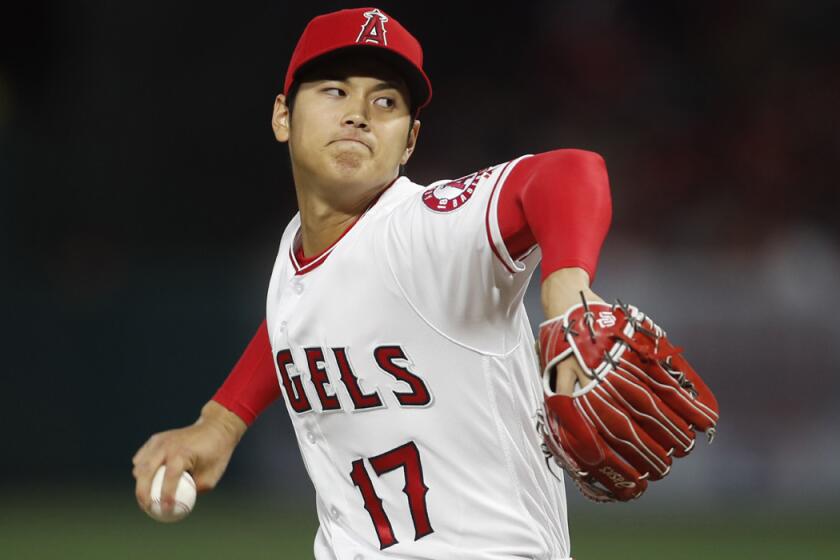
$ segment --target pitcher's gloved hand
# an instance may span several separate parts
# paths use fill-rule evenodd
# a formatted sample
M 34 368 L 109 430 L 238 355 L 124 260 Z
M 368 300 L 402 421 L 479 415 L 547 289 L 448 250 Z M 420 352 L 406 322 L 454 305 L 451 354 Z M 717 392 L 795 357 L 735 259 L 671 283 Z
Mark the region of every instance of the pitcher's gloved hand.
M 695 446 L 695 430 L 706 433 L 709 443 L 713 440 L 718 419 L 718 404 L 711 391 L 682 355 L 682 349 L 669 342 L 665 331 L 632 305 L 586 301 L 581 292 L 582 303 L 572 306 L 564 314 L 541 323 L 537 348 L 543 375 L 544 400 L 543 438 L 551 454 L 577 484 L 585 496 L 597 502 L 626 501 L 637 498 L 646 490 L 648 481 L 659 480 L 669 473 L 673 458 L 686 456 Z M 582 388 L 578 383 L 572 396 L 555 394 L 555 364 L 572 355 L 590 381 Z

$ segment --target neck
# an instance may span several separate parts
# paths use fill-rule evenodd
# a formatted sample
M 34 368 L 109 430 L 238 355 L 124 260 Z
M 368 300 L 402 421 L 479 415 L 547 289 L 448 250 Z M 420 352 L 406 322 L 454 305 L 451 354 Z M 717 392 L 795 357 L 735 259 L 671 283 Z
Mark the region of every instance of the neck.
M 369 206 L 372 201 L 397 178 L 395 177 L 385 183 L 363 188 L 348 188 L 342 191 L 325 191 L 321 189 L 308 187 L 296 180 L 295 184 L 301 223 L 301 240 L 304 256 L 309 257 L 319 254 L 335 242 Z

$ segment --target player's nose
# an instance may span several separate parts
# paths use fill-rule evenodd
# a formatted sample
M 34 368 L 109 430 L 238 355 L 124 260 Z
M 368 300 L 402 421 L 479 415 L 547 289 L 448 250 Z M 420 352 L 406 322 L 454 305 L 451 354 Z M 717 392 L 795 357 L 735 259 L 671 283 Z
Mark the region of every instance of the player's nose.
M 360 112 L 353 112 L 346 114 L 343 120 L 343 124 L 346 125 L 364 129 L 368 128 L 368 121 L 366 117 Z
M 369 118 L 366 109 L 365 100 L 363 96 L 350 95 L 346 100 L 346 110 L 343 117 L 343 124 L 346 125 L 364 129 L 369 127 Z

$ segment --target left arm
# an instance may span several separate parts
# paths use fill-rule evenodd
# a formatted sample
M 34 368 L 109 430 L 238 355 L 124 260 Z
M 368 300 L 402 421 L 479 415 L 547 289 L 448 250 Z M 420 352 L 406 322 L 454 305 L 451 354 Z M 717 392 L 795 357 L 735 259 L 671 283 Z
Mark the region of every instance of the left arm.
M 603 158 L 594 152 L 570 149 L 561 149 L 534 155 L 521 161 L 512 171 L 501 191 L 498 210 L 500 229 L 508 250 L 515 259 L 525 253 L 536 243 L 542 251 L 542 276 L 541 295 L 544 314 L 547 319 L 562 315 L 571 305 L 581 302 L 581 291 L 588 301 L 604 301 L 589 287 L 596 271 L 599 253 L 610 224 L 612 211 L 609 183 Z M 574 360 L 570 358 L 558 364 L 556 393 L 571 395 L 577 379 L 583 387 L 589 382 Z
M 628 501 L 642 496 L 650 481 L 660 480 L 670 472 L 673 460 L 688 454 L 695 446 L 695 431 L 705 432 L 711 443 L 719 416 L 719 407 L 713 393 L 659 326 L 635 307 L 619 303 L 615 306 L 607 304 L 589 288 L 600 249 L 611 219 L 609 188 L 603 163 L 598 155 L 578 150 L 559 150 L 541 155 L 532 169 L 523 168 L 520 180 L 510 189 L 514 204 L 506 205 L 512 216 L 524 222 L 543 253 L 542 303 L 547 321 L 541 325 L 539 354 L 541 375 L 555 374 L 545 392 L 544 407 L 543 442 L 557 463 L 571 476 L 585 496 L 597 502 Z M 575 396 L 575 381 L 585 390 Z M 554 364 L 554 371 L 548 370 L 546 364 Z M 563 322 L 554 319 L 564 315 Z

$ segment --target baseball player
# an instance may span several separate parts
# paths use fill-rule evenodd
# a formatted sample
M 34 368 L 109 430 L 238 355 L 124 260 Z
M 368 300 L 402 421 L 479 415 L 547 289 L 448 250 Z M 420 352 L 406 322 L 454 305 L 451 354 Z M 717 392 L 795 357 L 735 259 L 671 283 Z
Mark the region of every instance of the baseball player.
M 357 8 L 320 15 L 308 23 L 292 55 L 282 93 L 276 97 L 272 122 L 276 140 L 288 144 L 299 210 L 284 230 L 267 292 L 266 318 L 231 373 L 191 426 L 154 435 L 134 456 L 137 500 L 147 509 L 151 476 L 165 462 L 164 507 L 169 507 L 180 472 L 190 470 L 201 492 L 215 487 L 244 431 L 272 401 L 282 397 L 292 422 L 304 463 L 315 488 L 319 526 L 313 547 L 317 560 L 397 558 L 452 559 L 570 559 L 564 475 L 571 477 L 586 496 L 599 501 L 624 501 L 639 497 L 650 481 L 666 476 L 673 458 L 685 455 L 694 445 L 694 429 L 714 433 L 718 403 L 659 326 L 631 305 L 607 305 L 590 287 L 612 215 L 605 161 L 594 152 L 566 149 L 526 155 L 422 186 L 400 173 L 417 146 L 420 110 L 429 103 L 433 89 L 423 69 L 421 45 L 398 21 L 378 8 Z M 547 321 L 541 325 L 538 354 L 522 300 L 530 278 L 540 260 L 542 300 Z

